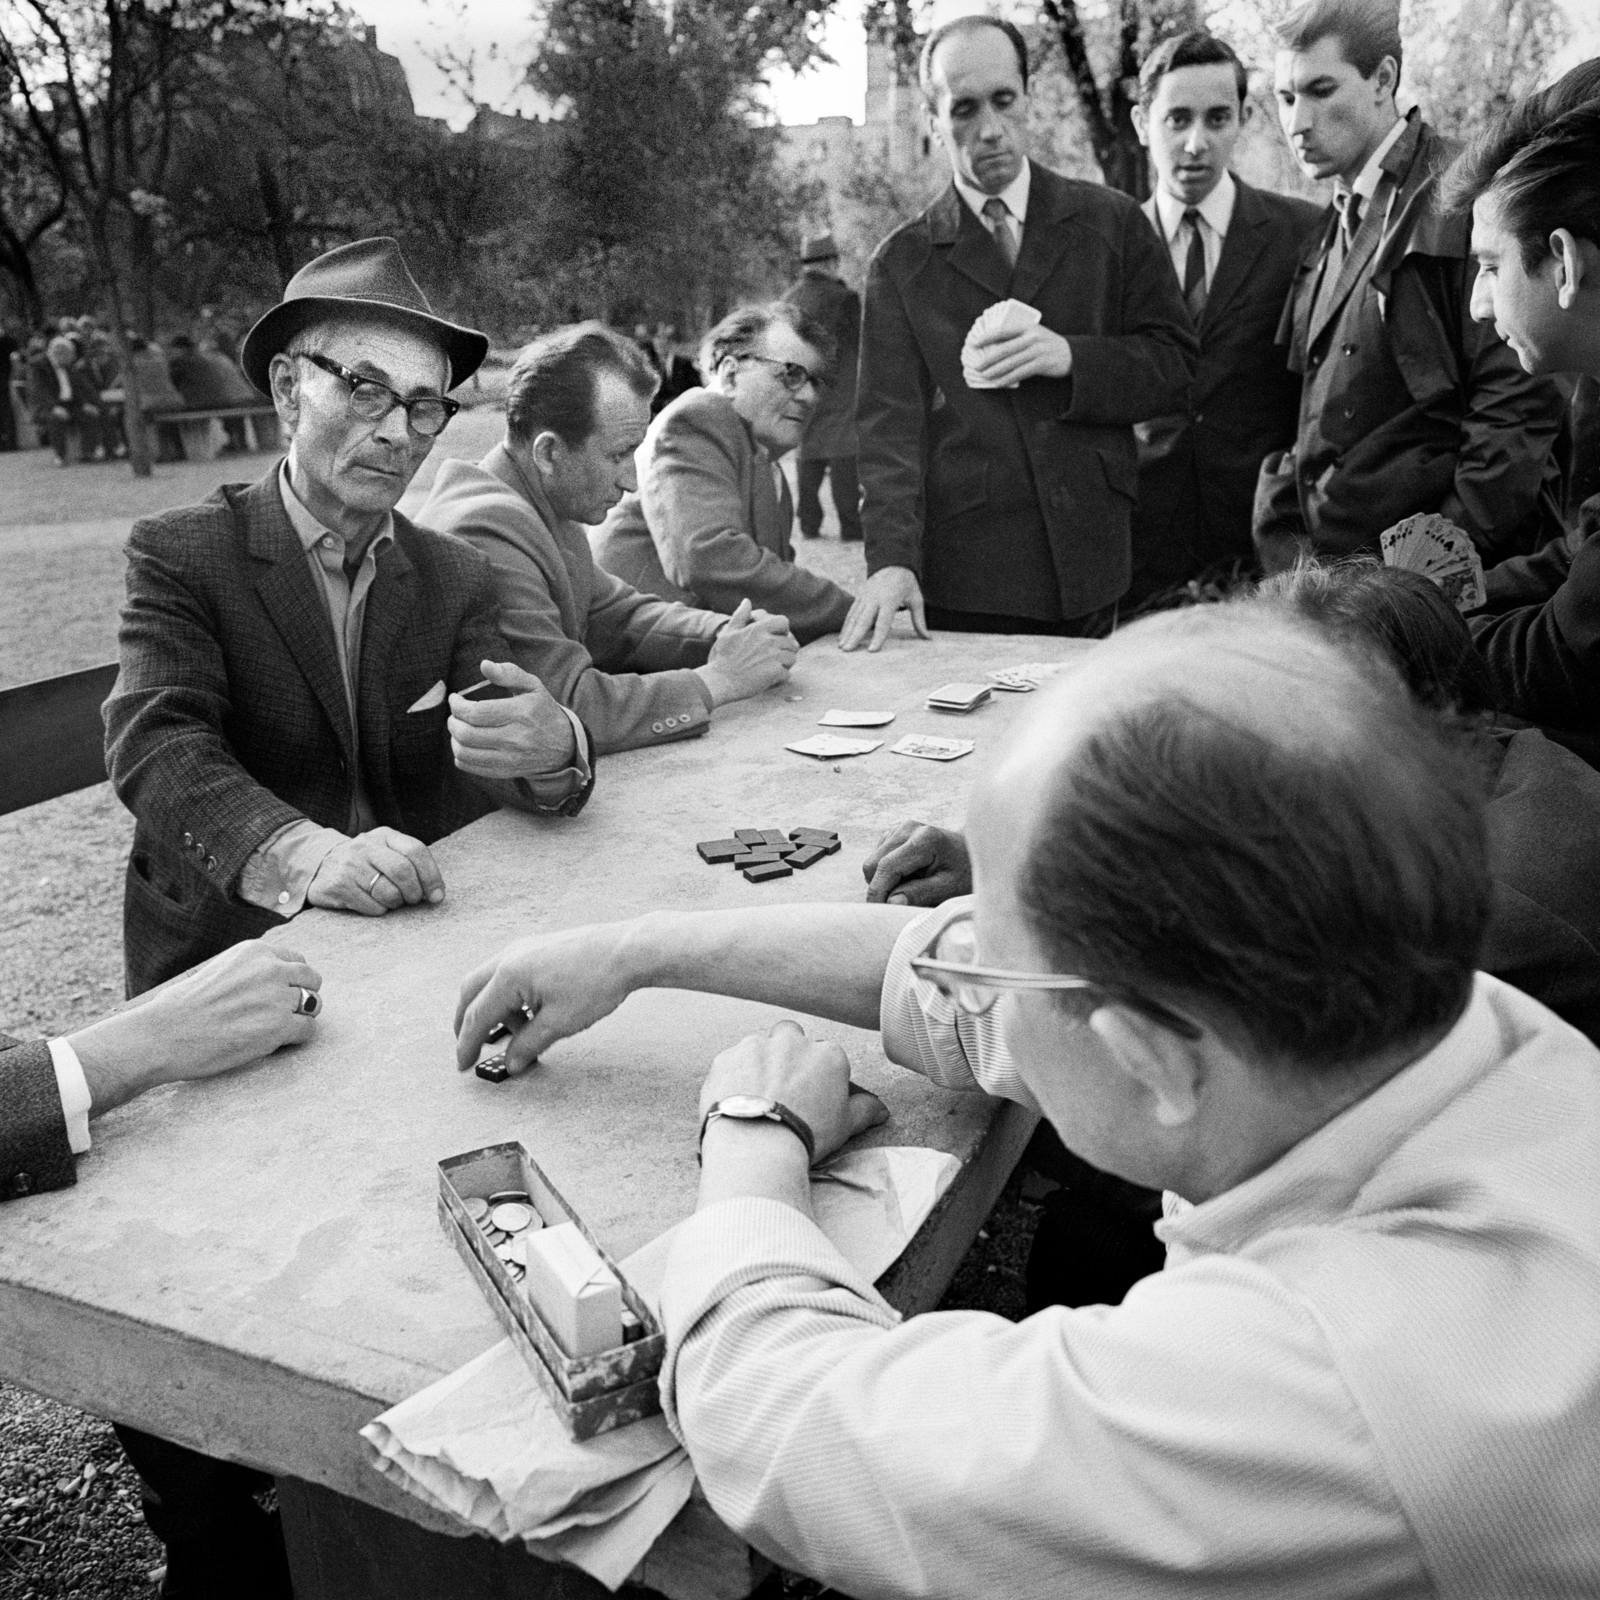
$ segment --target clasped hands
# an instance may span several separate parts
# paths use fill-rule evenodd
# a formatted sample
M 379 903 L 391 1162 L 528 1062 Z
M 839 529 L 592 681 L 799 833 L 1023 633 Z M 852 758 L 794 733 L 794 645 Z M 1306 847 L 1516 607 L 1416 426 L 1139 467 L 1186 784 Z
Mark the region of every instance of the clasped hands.
M 975 337 L 972 341 L 973 364 L 985 382 L 1007 389 L 1031 378 L 1065 378 L 1071 374 L 1073 362 L 1070 340 L 1039 323 L 1016 333 L 995 332 Z

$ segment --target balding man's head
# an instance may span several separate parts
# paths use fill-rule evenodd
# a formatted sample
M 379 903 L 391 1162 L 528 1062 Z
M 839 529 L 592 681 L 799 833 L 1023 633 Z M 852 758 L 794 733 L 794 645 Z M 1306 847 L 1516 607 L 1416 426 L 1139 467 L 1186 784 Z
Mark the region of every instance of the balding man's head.
M 980 891 L 1011 899 L 1054 968 L 1115 984 L 1203 1018 L 1262 1061 L 1331 1069 L 1356 1064 L 1437 1030 L 1464 1006 L 1490 900 L 1480 777 L 1469 753 L 1412 700 L 1390 668 L 1300 619 L 1248 601 L 1156 617 L 1115 635 L 1038 706 L 984 786 L 973 815 Z

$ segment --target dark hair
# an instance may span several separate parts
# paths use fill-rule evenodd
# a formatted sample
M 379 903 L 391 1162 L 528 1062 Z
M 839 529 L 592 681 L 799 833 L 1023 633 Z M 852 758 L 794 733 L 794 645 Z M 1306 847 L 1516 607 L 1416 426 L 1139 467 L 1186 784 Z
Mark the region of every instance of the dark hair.
M 1168 73 L 1186 67 L 1229 63 L 1234 69 L 1240 106 L 1244 105 L 1249 89 L 1248 71 L 1233 48 L 1215 35 L 1199 29 L 1187 31 L 1163 40 L 1148 55 L 1140 70 L 1138 96 L 1139 104 L 1148 111 L 1158 90 L 1160 79 Z
M 1178 690 L 1114 711 L 1071 748 L 1022 870 L 1021 900 L 1056 968 L 1134 990 L 1210 1021 L 1267 1066 L 1334 1073 L 1423 1038 L 1453 1021 L 1467 1001 L 1490 909 L 1483 771 L 1470 746 L 1414 700 L 1380 658 L 1339 649 L 1330 672 L 1329 737 L 1286 725 L 1280 738 Z M 1231 611 L 1258 637 L 1265 606 L 1247 599 L 1146 620 L 1137 627 L 1204 625 Z M 1327 639 L 1312 625 L 1294 621 L 1310 659 L 1326 659 Z
M 1343 637 L 1354 636 L 1383 650 L 1419 700 L 1434 710 L 1474 715 L 1492 709 L 1494 698 L 1490 675 L 1462 616 L 1438 586 L 1421 573 L 1387 566 L 1374 557 L 1362 556 L 1327 564 L 1306 561 L 1263 582 L 1258 592 L 1263 599 L 1285 603 L 1297 613 Z
M 1558 226 L 1600 244 L 1600 61 L 1597 57 L 1574 68 L 1553 85 L 1516 103 L 1457 158 L 1443 179 L 1440 206 L 1451 211 L 1466 211 L 1483 195 L 1493 190 L 1504 226 L 1517 240 L 1525 269 L 1531 273 L 1549 253 L 1549 238 Z
M 507 436 L 524 445 L 544 431 L 555 432 L 569 447 L 580 447 L 596 429 L 596 384 L 601 371 L 611 371 L 625 380 L 640 399 L 652 399 L 659 385 L 659 375 L 636 345 L 595 320 L 559 328 L 532 341 L 520 352 L 510 374 L 506 399 Z
M 986 14 L 971 14 L 954 19 L 934 29 L 925 40 L 919 57 L 918 80 L 925 102 L 931 107 L 935 102 L 931 73 L 933 57 L 939 46 L 955 34 L 987 28 L 1000 32 L 1010 41 L 1016 56 L 1023 89 L 1027 91 L 1029 83 L 1028 47 L 1025 38 L 1015 25 L 1002 18 Z
M 1281 49 L 1307 51 L 1325 37 L 1337 38 L 1343 58 L 1364 78 L 1371 78 L 1385 57 L 1394 58 L 1398 86 L 1402 56 L 1398 0 L 1307 0 L 1280 23 L 1275 31 Z
M 826 327 L 789 301 L 774 301 L 737 308 L 714 327 L 702 343 L 700 357 L 701 372 L 708 383 L 724 359 L 751 353 L 762 334 L 778 322 L 787 325 L 822 358 L 825 368 L 831 369 L 836 353 L 836 342 Z

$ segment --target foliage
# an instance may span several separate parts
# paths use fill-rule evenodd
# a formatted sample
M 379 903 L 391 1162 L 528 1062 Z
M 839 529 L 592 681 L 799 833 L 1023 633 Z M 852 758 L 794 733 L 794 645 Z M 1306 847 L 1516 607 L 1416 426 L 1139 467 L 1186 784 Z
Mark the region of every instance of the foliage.
M 768 68 L 781 61 L 797 68 L 819 53 L 815 32 L 826 7 L 736 3 L 732 0 L 680 0 L 668 12 L 642 0 L 548 0 L 539 51 L 528 71 L 529 82 L 562 114 L 555 128 L 554 194 L 545 261 L 553 315 L 590 314 L 614 320 L 657 319 L 693 326 L 716 316 L 737 296 L 772 286 L 794 248 L 784 222 L 798 213 L 806 197 L 776 162 L 778 131 L 761 123 L 752 97 Z

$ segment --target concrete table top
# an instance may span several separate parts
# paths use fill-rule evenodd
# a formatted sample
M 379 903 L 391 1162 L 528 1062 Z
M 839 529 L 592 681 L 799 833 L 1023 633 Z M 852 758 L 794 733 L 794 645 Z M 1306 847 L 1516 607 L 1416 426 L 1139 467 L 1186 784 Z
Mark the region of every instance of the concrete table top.
M 861 898 L 861 860 L 885 828 L 906 817 L 957 826 L 979 766 L 1030 697 L 1002 694 L 966 717 L 927 711 L 923 697 L 939 684 L 1028 660 L 1064 657 L 1084 646 L 1039 638 L 945 635 L 928 644 L 897 637 L 879 656 L 844 655 L 830 638 L 805 649 L 787 687 L 718 711 L 705 738 L 604 759 L 590 806 L 574 820 L 495 813 L 434 847 L 448 887 L 445 903 L 373 919 L 314 910 L 275 934 L 323 972 L 325 1008 L 313 1043 L 226 1078 L 164 1088 L 99 1120 L 76 1187 L 6 1206 L 0 1230 L 0 1377 L 203 1450 L 322 1485 L 428 1525 L 444 1525 L 367 1466 L 356 1430 L 381 1410 L 452 1371 L 502 1336 L 436 1217 L 436 1161 L 482 1145 L 518 1137 L 614 1255 L 622 1258 L 692 1210 L 696 1183 L 693 1135 L 698 1084 L 714 1054 L 780 1014 L 750 1003 L 668 991 L 641 992 L 590 1032 L 557 1046 L 531 1075 L 496 1086 L 454 1071 L 451 1023 L 460 978 L 515 936 L 652 910 Z M 826 1025 L 852 1056 L 856 1079 L 885 1096 L 893 1117 L 873 1142 L 926 1144 L 1002 1170 L 934 1214 L 885 1288 L 908 1311 L 933 1304 L 1013 1163 L 1029 1124 L 980 1097 L 954 1095 L 884 1062 L 874 1033 Z M 806 872 L 762 886 L 699 860 L 693 845 L 739 828 L 806 825 L 837 828 L 844 848 Z M 783 750 L 831 707 L 896 711 L 872 755 L 822 763 Z M 891 755 L 888 745 L 914 731 L 976 739 L 975 755 L 948 764 Z

